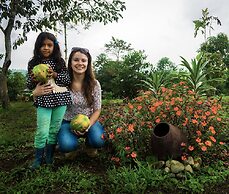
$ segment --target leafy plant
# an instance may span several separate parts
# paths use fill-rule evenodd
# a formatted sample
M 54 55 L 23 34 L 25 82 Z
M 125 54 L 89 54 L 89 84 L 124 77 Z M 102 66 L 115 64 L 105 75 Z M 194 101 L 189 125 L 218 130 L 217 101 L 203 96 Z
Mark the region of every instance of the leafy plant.
M 226 154 L 225 149 L 225 143 L 220 140 L 220 131 L 226 127 L 222 117 L 220 99 L 214 98 L 198 97 L 194 91 L 185 82 L 181 82 L 178 84 L 174 84 L 170 89 L 163 87 L 160 90 L 158 94 L 158 98 L 155 98 L 150 91 L 145 92 L 141 95 L 134 99 L 134 101 L 129 102 L 113 112 L 109 112 L 109 116 L 107 115 L 105 124 L 108 131 L 109 131 L 108 138 L 114 148 L 113 156 L 111 156 L 111 160 L 118 164 L 132 163 L 136 159 L 141 160 L 145 160 L 146 156 L 150 154 L 150 143 L 152 130 L 159 122 L 167 122 L 178 127 L 180 129 L 187 135 L 188 140 L 188 144 L 183 144 L 184 152 L 182 159 L 186 160 L 188 155 L 195 156 L 201 156 L 206 163 L 210 162 L 215 157 L 220 157 L 221 159 Z M 216 150 L 221 150 L 222 155 L 217 153 Z
M 214 88 L 206 84 L 208 83 L 207 78 L 206 80 L 207 73 L 208 72 L 204 71 L 206 66 L 208 63 L 208 61 L 204 60 L 203 56 L 201 54 L 196 56 L 196 58 L 191 60 L 191 64 L 184 58 L 182 57 L 181 65 L 185 67 L 188 71 L 188 72 L 185 76 L 189 85 L 190 85 L 191 90 L 196 94 L 194 95 L 204 95 L 206 91 L 212 89 L 212 90 L 216 88 Z

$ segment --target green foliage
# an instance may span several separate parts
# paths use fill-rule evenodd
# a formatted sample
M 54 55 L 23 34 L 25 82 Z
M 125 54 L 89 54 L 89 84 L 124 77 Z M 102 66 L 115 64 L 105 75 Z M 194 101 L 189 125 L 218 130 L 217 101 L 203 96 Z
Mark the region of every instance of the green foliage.
M 117 61 L 119 61 L 120 58 L 122 54 L 126 53 L 124 52 L 128 52 L 134 49 L 131 48 L 131 44 L 126 44 L 128 43 L 124 41 L 116 38 L 112 36 L 112 40 L 109 43 L 105 44 L 105 48 L 107 53 L 112 53 L 110 54 L 115 55 Z
M 208 85 L 207 86 L 207 81 L 206 77 L 208 72 L 204 71 L 206 66 L 208 63 L 208 61 L 204 60 L 202 55 L 198 55 L 196 58 L 191 60 L 191 64 L 184 58 L 182 56 L 182 63 L 181 65 L 185 67 L 188 71 L 188 75 L 187 73 L 185 76 L 187 79 L 189 86 L 190 84 L 191 89 L 195 94 L 196 95 L 204 95 L 207 90 L 214 90 L 214 88 Z
M 171 61 L 170 60 L 168 57 L 164 57 L 162 58 L 158 61 L 156 70 L 159 71 L 175 71 L 177 69 L 174 63 Z
M 162 86 L 166 87 L 171 83 L 172 79 L 172 73 L 168 71 L 156 71 L 149 74 L 150 75 L 145 76 L 145 80 L 142 80 L 144 88 L 151 91 L 156 98 L 157 98 L 160 90 Z
M 137 166 L 132 169 L 128 167 L 114 168 L 108 171 L 109 192 L 113 194 L 124 193 L 138 194 L 141 193 L 204 193 L 213 193 L 213 186 L 218 184 L 219 185 L 226 180 L 229 175 L 229 170 L 224 167 L 220 163 L 215 165 L 211 167 L 207 167 L 203 169 L 203 173 L 198 173 L 193 175 L 188 173 L 186 174 L 184 179 L 180 180 L 173 178 L 171 174 L 166 173 L 162 170 L 158 169 L 154 169 L 151 165 L 137 162 Z
M 215 30 L 214 29 L 212 26 L 213 21 L 216 21 L 218 25 L 221 25 L 221 21 L 217 18 L 219 17 L 213 16 L 209 16 L 209 12 L 207 7 L 206 9 L 202 9 L 202 17 L 198 20 L 194 20 L 193 23 L 195 24 L 195 28 L 194 37 L 196 37 L 199 30 L 202 31 L 200 32 L 204 35 L 205 41 L 207 38 L 207 28 L 209 31 L 209 35 L 211 35 L 211 30 Z
M 208 72 L 207 77 L 208 80 L 212 80 L 209 84 L 216 88 L 218 93 L 223 93 L 227 94 L 229 90 L 229 41 L 227 35 L 222 33 L 220 33 L 215 37 L 213 36 L 208 38 L 206 42 L 202 43 L 200 48 L 199 51 L 200 53 L 204 53 L 203 58 L 204 56 L 204 60 L 208 61 L 208 63 L 205 68 L 206 69 L 204 70 Z
M 122 61 L 113 61 L 109 59 L 105 54 L 101 55 L 95 62 L 96 72 L 97 77 L 101 84 L 104 92 L 111 92 L 115 98 L 126 98 L 124 97 L 132 98 L 137 95 L 137 91 L 141 89 L 140 84 L 143 78 L 144 74 L 147 74 L 151 66 L 152 65 L 146 62 L 145 63 L 146 57 L 142 51 L 132 51 L 128 53 L 130 54 L 124 56 Z
M 18 72 L 13 72 L 15 73 L 10 74 L 8 78 L 8 88 L 9 96 L 11 101 L 16 101 L 18 96 L 26 87 L 26 78 L 22 73 Z
M 182 158 L 185 161 L 188 155 L 195 156 L 201 156 L 206 163 L 206 165 L 218 156 L 221 159 L 225 157 L 227 145 L 222 140 L 221 132 L 228 129 L 225 118 L 222 113 L 222 107 L 220 103 L 220 99 L 197 97 L 193 91 L 183 82 L 178 83 L 169 88 L 162 87 L 158 94 L 158 98 L 156 98 L 148 91 L 139 96 L 132 101 L 119 107 L 115 107 L 106 115 L 105 124 L 107 131 L 109 131 L 108 138 L 112 145 L 114 150 L 111 160 L 118 164 L 133 163 L 136 158 L 139 160 L 144 160 L 150 153 L 150 148 L 151 134 L 154 127 L 161 122 L 166 122 L 176 126 L 186 134 L 188 140 L 187 144 L 183 145 L 184 154 Z M 221 154 L 215 154 L 219 152 Z

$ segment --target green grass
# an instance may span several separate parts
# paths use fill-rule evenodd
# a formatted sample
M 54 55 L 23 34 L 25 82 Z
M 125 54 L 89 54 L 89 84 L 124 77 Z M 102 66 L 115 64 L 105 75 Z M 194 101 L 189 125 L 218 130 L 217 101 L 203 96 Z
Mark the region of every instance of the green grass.
M 8 110 L 2 110 L 0 107 L 0 193 L 64 193 L 97 194 L 132 193 L 130 194 L 149 193 L 202 193 L 229 193 L 228 185 L 229 173 L 229 169 L 219 161 L 192 174 L 186 173 L 183 179 L 178 179 L 167 173 L 162 169 L 156 169 L 151 165 L 144 161 L 139 161 L 135 167 L 125 166 L 117 167 L 107 160 L 108 151 L 105 149 L 100 150 L 99 158 L 91 159 L 85 155 L 81 155 L 73 161 L 67 161 L 61 153 L 56 153 L 55 158 L 55 166 L 44 166 L 38 170 L 34 171 L 29 170 L 28 167 L 33 159 L 33 141 L 36 124 L 36 112 L 31 102 L 21 103 L 11 103 L 11 108 Z

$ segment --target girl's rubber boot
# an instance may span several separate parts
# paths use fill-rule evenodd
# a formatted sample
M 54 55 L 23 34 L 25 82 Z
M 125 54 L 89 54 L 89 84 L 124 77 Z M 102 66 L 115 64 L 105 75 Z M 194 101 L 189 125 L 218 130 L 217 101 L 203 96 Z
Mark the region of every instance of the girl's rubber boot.
M 46 149 L 46 156 L 45 160 L 46 164 L 53 164 L 53 160 L 54 162 L 53 158 L 56 145 L 54 144 L 47 144 Z
M 30 167 L 30 169 L 34 170 L 40 167 L 43 161 L 44 149 L 45 148 L 36 148 L 35 151 L 35 159 L 33 163 Z

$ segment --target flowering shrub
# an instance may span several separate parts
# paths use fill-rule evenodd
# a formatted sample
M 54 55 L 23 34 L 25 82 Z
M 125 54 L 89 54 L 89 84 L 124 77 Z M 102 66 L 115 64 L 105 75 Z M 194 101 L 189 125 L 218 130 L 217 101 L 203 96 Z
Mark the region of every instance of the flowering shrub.
M 189 89 L 185 82 L 181 82 L 178 84 L 174 84 L 170 89 L 162 87 L 158 94 L 158 98 L 154 98 L 149 91 L 143 93 L 132 101 L 113 110 L 113 112 L 109 111 L 109 115 L 106 116 L 105 126 L 108 132 L 108 140 L 112 143 L 114 150 L 111 159 L 117 163 L 130 162 L 137 158 L 140 160 L 146 158 L 150 151 L 150 141 L 153 128 L 160 122 L 167 122 L 177 127 L 185 133 L 188 139 L 187 143 L 182 143 L 183 151 L 182 159 L 186 160 L 188 156 L 200 156 L 206 161 L 217 155 L 221 148 L 223 152 L 223 146 L 225 143 L 220 140 L 219 136 L 223 127 L 225 127 L 221 114 L 221 109 L 220 100 L 212 98 L 202 97 L 197 97 L 193 91 Z

